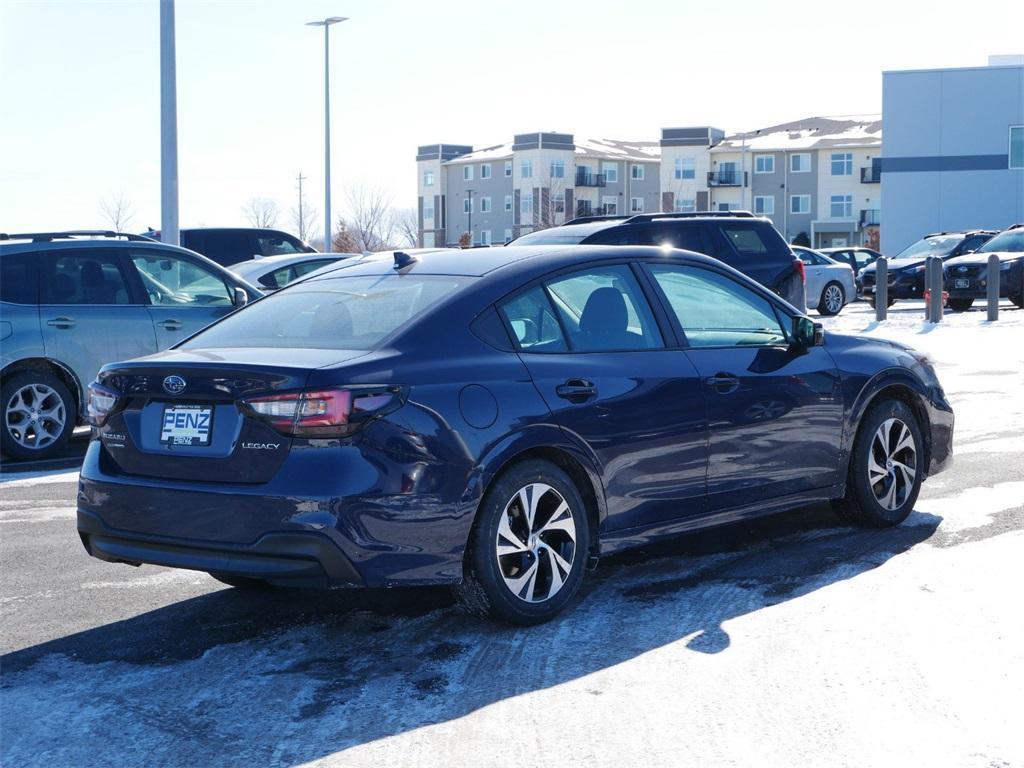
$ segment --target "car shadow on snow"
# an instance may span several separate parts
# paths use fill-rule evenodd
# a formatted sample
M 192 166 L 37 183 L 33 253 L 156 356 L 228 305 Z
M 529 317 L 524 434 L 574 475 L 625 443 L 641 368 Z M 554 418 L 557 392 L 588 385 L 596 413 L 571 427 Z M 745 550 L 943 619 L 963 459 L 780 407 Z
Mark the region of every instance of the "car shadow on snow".
M 247 593 L 228 588 L 1 657 L 7 732 L 19 731 L 18 740 L 5 739 L 5 762 L 28 765 L 46 754 L 49 766 L 87 760 L 94 764 L 154 763 L 172 765 L 299 764 L 389 736 L 458 718 L 503 699 L 569 682 L 682 639 L 694 653 L 717 654 L 732 644 L 723 623 L 864 573 L 933 536 L 942 518 L 917 512 L 894 530 L 860 530 L 840 527 L 827 507 L 813 507 L 763 520 L 694 534 L 605 561 L 587 577 L 578 603 L 550 623 L 530 628 L 503 627 L 464 616 L 455 609 L 446 589 Z

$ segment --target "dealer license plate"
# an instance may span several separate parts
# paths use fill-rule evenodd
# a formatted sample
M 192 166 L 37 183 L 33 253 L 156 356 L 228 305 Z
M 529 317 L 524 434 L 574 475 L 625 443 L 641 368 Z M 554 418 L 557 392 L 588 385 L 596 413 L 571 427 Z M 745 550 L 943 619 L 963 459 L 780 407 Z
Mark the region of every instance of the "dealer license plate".
M 965 289 L 970 287 L 970 279 L 954 279 L 954 287 L 958 289 Z
M 205 446 L 210 444 L 212 429 L 212 420 L 213 410 L 212 406 L 190 405 L 170 405 L 164 407 L 161 425 L 160 442 L 164 444 L 194 446 Z

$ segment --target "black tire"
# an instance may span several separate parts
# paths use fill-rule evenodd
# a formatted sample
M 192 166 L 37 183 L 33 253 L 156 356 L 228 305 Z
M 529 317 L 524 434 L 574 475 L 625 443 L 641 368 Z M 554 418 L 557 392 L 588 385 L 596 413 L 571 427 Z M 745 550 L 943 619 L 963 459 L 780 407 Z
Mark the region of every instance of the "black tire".
M 1010 301 L 1014 304 L 1019 308 L 1024 309 L 1024 292 L 1010 297 Z
M 51 458 L 61 451 L 71 437 L 77 421 L 78 412 L 75 399 L 67 387 L 58 377 L 43 369 L 29 369 L 16 373 L 5 380 L 0 391 L 0 446 L 4 454 L 20 460 L 41 460 Z M 45 408 L 42 412 L 52 412 L 52 407 L 56 407 L 63 415 L 63 424 L 51 439 L 43 436 L 31 421 L 31 409 L 27 416 L 22 407 L 33 408 L 32 395 L 24 394 L 26 389 L 37 386 L 51 393 L 42 404 Z M 42 418 L 39 422 L 42 429 L 57 430 L 56 420 Z M 40 447 L 32 447 L 32 441 L 40 442 Z M 19 392 L 23 394 L 19 400 Z
M 833 508 L 840 519 L 849 524 L 875 528 L 891 527 L 900 524 L 911 512 L 920 491 L 925 460 L 923 434 L 913 411 L 902 401 L 886 399 L 872 406 L 862 420 L 854 443 L 844 497 L 833 501 Z M 905 449 L 893 452 L 893 458 L 898 458 L 896 466 L 882 466 L 876 438 L 881 426 L 893 418 L 897 423 L 892 425 L 890 447 L 900 446 L 898 423 L 905 425 L 913 441 L 914 459 L 912 466 L 914 473 L 912 482 L 906 483 L 906 474 L 897 468 L 900 463 L 909 462 L 909 455 Z M 872 458 L 886 473 L 873 486 L 869 477 L 869 465 Z M 892 506 L 883 505 L 877 496 L 891 487 L 890 483 L 896 486 L 891 502 Z M 900 479 L 905 493 L 900 492 L 901 486 Z
M 974 298 L 950 298 L 948 301 L 948 306 L 955 312 L 964 312 L 970 310 L 974 302 Z
M 845 291 L 840 283 L 831 280 L 822 290 L 817 309 L 818 314 L 824 316 L 834 316 L 838 314 L 846 304 L 846 298 Z M 826 304 L 826 293 L 831 289 L 838 290 L 840 299 L 838 308 L 833 311 L 828 308 Z
M 567 474 L 554 464 L 540 460 L 529 460 L 513 466 L 493 482 L 481 503 L 465 555 L 463 582 L 455 588 L 456 598 L 463 609 L 474 615 L 492 618 L 518 625 L 531 625 L 548 621 L 564 609 L 579 589 L 589 554 L 590 533 L 586 508 L 578 490 Z M 519 545 L 535 540 L 539 543 L 534 549 L 505 555 L 500 566 L 497 541 L 503 516 L 517 524 L 515 532 Z M 549 486 L 555 493 L 544 492 L 537 502 L 532 536 L 525 534 L 525 519 L 518 498 L 520 490 L 537 483 Z M 559 507 L 558 496 L 566 503 L 575 532 L 575 541 L 571 548 L 571 559 L 567 557 L 570 534 L 563 531 L 542 531 L 546 521 L 554 520 L 554 508 Z M 551 568 L 558 569 L 561 586 L 550 596 L 531 603 L 527 598 L 536 589 L 550 591 L 556 584 Z M 506 583 L 506 578 L 527 578 L 531 568 L 535 569 L 532 583 L 528 581 L 518 595 Z M 552 554 L 540 550 L 558 549 L 561 558 L 571 566 L 564 577 Z M 567 516 L 564 511 L 559 518 L 564 522 Z
M 265 581 L 257 578 L 238 576 L 230 574 L 216 573 L 211 572 L 209 575 L 216 580 L 232 587 L 249 591 L 267 591 L 273 587 Z

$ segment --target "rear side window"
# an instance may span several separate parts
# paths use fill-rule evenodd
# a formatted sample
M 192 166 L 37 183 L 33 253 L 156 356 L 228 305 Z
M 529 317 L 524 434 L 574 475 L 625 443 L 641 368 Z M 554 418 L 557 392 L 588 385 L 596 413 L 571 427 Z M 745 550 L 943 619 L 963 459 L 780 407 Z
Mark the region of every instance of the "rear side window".
M 22 304 L 38 304 L 38 276 L 37 265 L 39 258 L 38 254 L 23 253 L 19 254 L 0 255 L 0 301 Z
M 130 303 L 129 287 L 120 259 L 114 254 L 91 249 L 80 251 L 58 251 L 47 254 L 41 263 L 42 303 L 57 305 L 121 305 Z
M 472 279 L 463 277 L 395 274 L 323 279 L 296 285 L 250 305 L 201 332 L 183 346 L 187 349 L 234 347 L 266 347 L 370 350 L 395 331 L 413 321 L 434 305 Z
M 763 256 L 768 253 L 768 245 L 765 241 L 756 227 L 733 224 L 724 224 L 721 228 L 723 234 L 737 252 L 743 255 Z
M 713 255 L 709 239 L 703 226 L 687 225 L 679 226 L 662 225 L 651 227 L 651 244 L 657 246 L 668 245 L 674 248 L 692 251 L 708 255 Z
M 227 266 L 252 259 L 255 254 L 248 233 L 223 231 L 209 231 L 205 232 L 190 234 L 187 247 L 200 253 L 223 266 Z

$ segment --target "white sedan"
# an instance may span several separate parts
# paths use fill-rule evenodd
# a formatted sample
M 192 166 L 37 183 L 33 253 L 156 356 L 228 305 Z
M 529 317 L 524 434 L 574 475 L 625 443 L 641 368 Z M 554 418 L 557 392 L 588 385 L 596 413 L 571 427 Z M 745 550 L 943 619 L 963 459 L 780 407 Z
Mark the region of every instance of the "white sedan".
M 801 246 L 791 246 L 794 253 L 804 264 L 806 279 L 805 286 L 806 304 L 808 308 L 816 308 L 819 315 L 830 316 L 837 315 L 848 302 L 856 299 L 856 289 L 853 270 L 849 265 L 843 264 L 817 251 Z
M 234 273 L 265 291 L 273 291 L 284 287 L 293 281 L 323 267 L 343 259 L 362 256 L 361 254 L 349 253 L 298 253 L 285 255 L 262 257 L 232 265 L 229 269 Z

